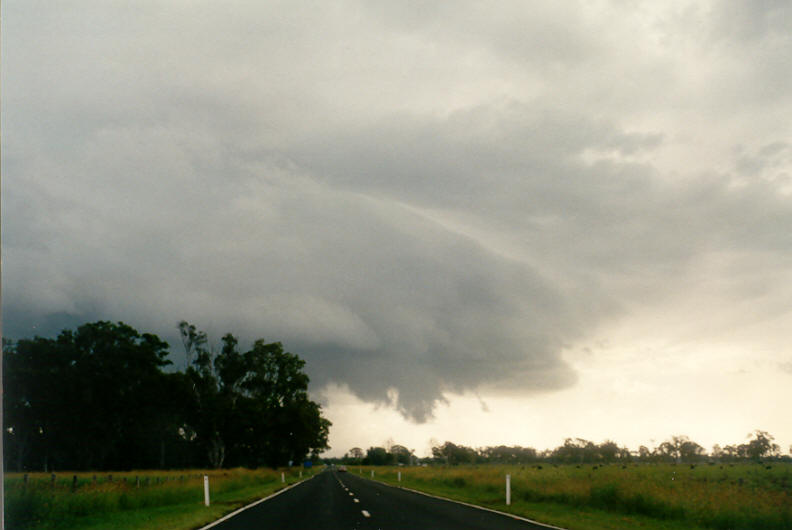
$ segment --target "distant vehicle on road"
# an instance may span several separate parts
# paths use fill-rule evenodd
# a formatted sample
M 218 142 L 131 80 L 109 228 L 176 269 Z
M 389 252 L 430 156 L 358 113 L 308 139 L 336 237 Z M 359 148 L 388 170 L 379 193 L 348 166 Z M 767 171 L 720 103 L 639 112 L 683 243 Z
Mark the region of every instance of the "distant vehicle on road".
M 347 472 L 347 469 L 345 465 L 341 465 L 338 467 L 338 471 L 341 472 Z

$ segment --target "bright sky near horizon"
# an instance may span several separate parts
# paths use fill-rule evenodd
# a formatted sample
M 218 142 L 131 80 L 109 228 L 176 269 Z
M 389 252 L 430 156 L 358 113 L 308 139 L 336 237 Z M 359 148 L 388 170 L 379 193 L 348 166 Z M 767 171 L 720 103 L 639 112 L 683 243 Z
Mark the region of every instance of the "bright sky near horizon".
M 480 446 L 505 443 L 552 449 L 568 437 L 615 441 L 635 449 L 683 433 L 705 446 L 741 443 L 754 428 L 769 431 L 787 454 L 792 443 L 788 406 L 792 398 L 792 3 L 785 0 L 532 2 L 341 1 L 337 2 L 12 0 L 2 4 L 2 312 L 4 337 L 23 338 L 98 319 L 121 320 L 179 345 L 175 324 L 184 318 L 217 339 L 228 330 L 249 341 L 263 336 L 306 358 L 314 392 L 332 423 L 330 456 L 392 440 L 426 455 L 433 440 Z

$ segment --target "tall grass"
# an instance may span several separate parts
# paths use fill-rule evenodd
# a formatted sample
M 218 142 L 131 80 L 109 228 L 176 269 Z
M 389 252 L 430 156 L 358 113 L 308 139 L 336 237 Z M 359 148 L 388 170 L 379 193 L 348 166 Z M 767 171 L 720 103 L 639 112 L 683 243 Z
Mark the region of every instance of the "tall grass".
M 135 472 L 97 476 L 92 473 L 59 474 L 53 484 L 50 475 L 31 474 L 26 484 L 23 475 L 13 474 L 7 477 L 5 483 L 6 522 L 9 529 L 35 528 L 43 523 L 50 524 L 54 521 L 73 521 L 84 516 L 188 504 L 203 505 L 203 474 L 209 475 L 212 501 L 221 501 L 230 494 L 244 490 L 269 487 L 274 490 L 281 482 L 280 470 L 235 470 L 207 471 Z M 287 472 L 289 482 L 294 482 L 297 472 Z M 64 523 L 64 528 L 76 525 Z
M 767 529 L 792 530 L 792 464 L 759 465 L 755 464 L 682 466 L 664 465 L 556 466 L 544 464 L 534 466 L 490 466 L 401 468 L 402 478 L 401 485 L 474 503 L 518 513 L 531 503 L 554 503 L 576 508 L 589 508 L 620 514 L 644 516 L 659 520 L 682 521 L 705 527 L 719 529 Z M 376 471 L 377 478 L 396 484 L 396 468 L 381 468 Z M 512 507 L 505 507 L 505 474 L 511 474 Z

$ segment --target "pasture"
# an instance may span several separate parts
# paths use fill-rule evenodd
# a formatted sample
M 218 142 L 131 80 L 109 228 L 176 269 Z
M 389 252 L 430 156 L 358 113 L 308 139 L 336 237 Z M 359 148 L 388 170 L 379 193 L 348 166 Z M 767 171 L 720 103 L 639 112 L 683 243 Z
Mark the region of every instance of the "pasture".
M 118 473 L 102 473 L 88 472 L 78 473 L 60 472 L 54 475 L 47 473 L 33 473 L 29 474 L 11 473 L 6 475 L 6 521 L 8 529 L 66 529 L 73 528 L 90 529 L 111 528 L 125 530 L 152 528 L 190 529 L 196 528 L 257 499 L 261 498 L 300 480 L 300 469 L 294 468 L 290 470 L 257 470 L 233 469 L 229 470 L 137 471 Z M 210 507 L 204 505 L 203 474 L 210 475 Z M 304 479 L 310 476 L 311 471 L 302 471 Z M 281 472 L 284 472 L 285 484 L 281 480 Z
M 692 528 L 737 529 L 792 529 L 792 463 L 755 464 L 676 465 L 670 464 L 555 465 L 542 464 L 518 466 L 475 465 L 454 467 L 406 467 L 371 468 L 350 466 L 350 471 L 369 477 L 373 468 L 377 480 L 514 514 L 575 530 L 622 528 L 673 529 Z M 511 475 L 511 506 L 505 504 L 505 474 Z M 397 472 L 401 472 L 401 483 L 397 479 Z

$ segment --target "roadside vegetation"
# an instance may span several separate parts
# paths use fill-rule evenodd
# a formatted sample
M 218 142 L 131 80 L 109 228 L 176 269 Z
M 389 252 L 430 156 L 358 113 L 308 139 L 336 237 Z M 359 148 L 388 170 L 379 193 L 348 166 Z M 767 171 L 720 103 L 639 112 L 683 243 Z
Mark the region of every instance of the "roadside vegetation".
M 20 474 L 8 474 L 5 481 L 6 501 L 6 524 L 9 529 L 47 530 L 52 529 L 95 529 L 112 528 L 118 530 L 161 528 L 184 530 L 198 528 L 242 506 L 275 492 L 312 474 L 312 470 L 260 470 L 230 469 L 232 470 L 136 471 L 118 474 L 74 473 L 58 473 L 53 481 L 50 473 Z M 211 501 L 209 508 L 204 505 L 203 474 L 209 475 Z
M 778 462 L 771 465 L 752 463 L 690 465 L 664 464 L 545 464 L 510 466 L 494 465 L 476 465 L 413 467 L 376 467 L 354 466 L 349 469 L 366 477 L 374 470 L 376 480 L 515 514 L 543 522 L 571 529 L 641 528 L 661 530 L 689 528 L 738 529 L 792 529 L 792 464 Z M 505 504 L 505 474 L 511 475 L 511 506 Z
M 302 462 L 308 456 L 315 458 L 326 448 L 330 422 L 322 416 L 321 406 L 308 397 L 309 376 L 304 372 L 305 360 L 285 350 L 281 343 L 255 340 L 246 350 L 230 332 L 213 345 L 206 334 L 183 320 L 178 327 L 187 362 L 184 370 L 171 369 L 170 346 L 155 335 L 138 331 L 122 322 L 100 321 L 61 331 L 56 339 L 37 337 L 12 341 L 3 338 L 3 405 L 5 464 L 8 471 L 99 470 L 248 467 L 280 467 Z

